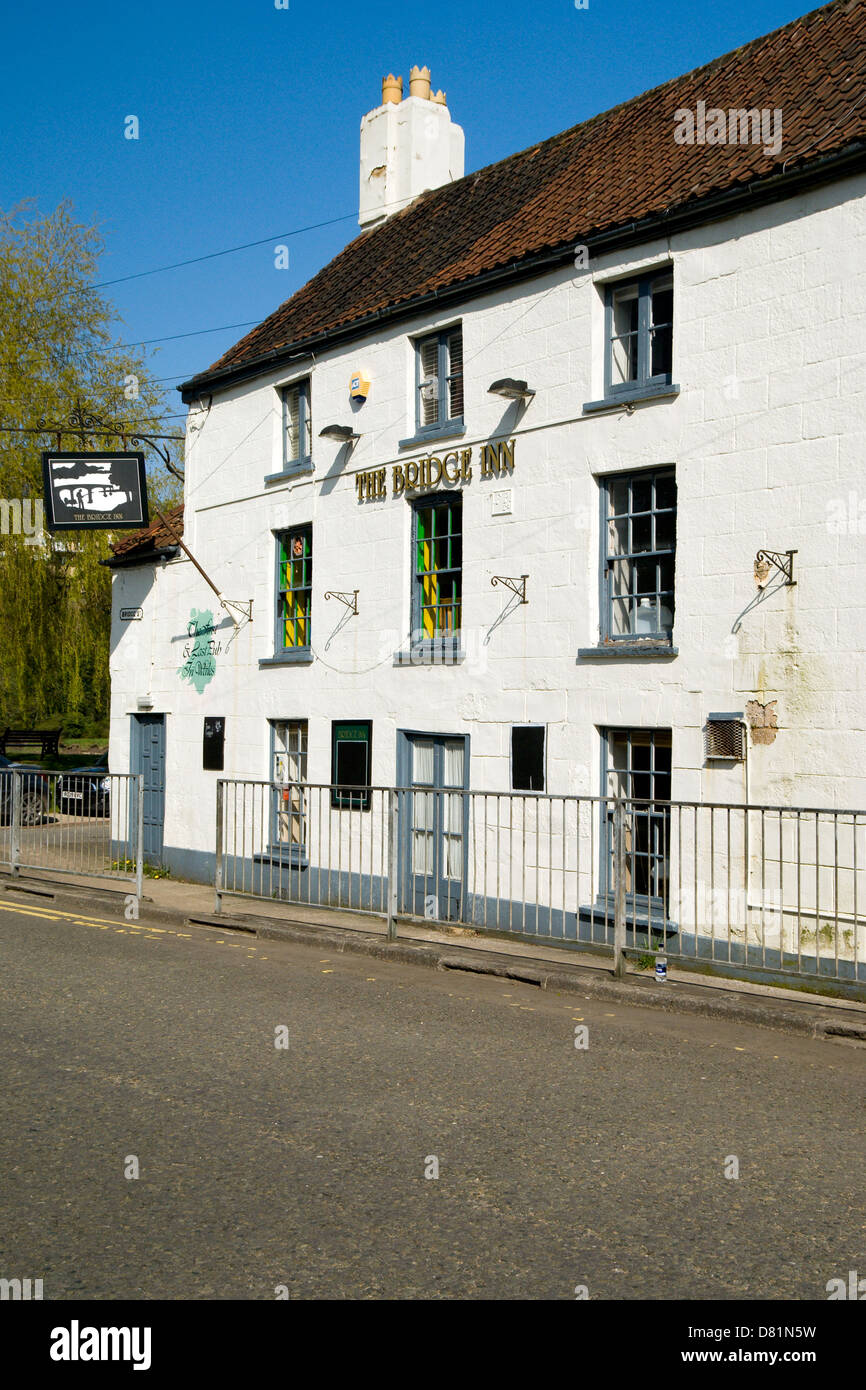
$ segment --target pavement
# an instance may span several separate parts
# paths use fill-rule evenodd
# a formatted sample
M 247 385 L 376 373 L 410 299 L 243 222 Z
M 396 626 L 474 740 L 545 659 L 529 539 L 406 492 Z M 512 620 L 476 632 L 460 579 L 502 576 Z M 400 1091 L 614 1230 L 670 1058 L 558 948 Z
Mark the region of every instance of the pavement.
M 441 929 L 415 920 L 399 922 L 397 941 L 386 941 L 384 920 L 366 914 L 224 896 L 221 915 L 216 914 L 212 887 L 167 879 L 146 879 L 140 910 L 142 921 L 185 926 L 191 923 L 222 931 L 229 927 L 264 940 L 280 940 L 425 966 L 454 973 L 465 972 L 522 981 L 541 989 L 584 994 L 660 1011 L 715 1017 L 822 1038 L 839 1038 L 859 1047 L 866 1043 L 866 1002 L 811 993 L 796 983 L 788 989 L 686 970 L 669 963 L 667 984 L 657 984 L 651 973 L 628 969 L 625 980 L 614 979 L 610 956 L 552 946 L 531 939 L 494 937 L 464 928 Z M 15 879 L 0 874 L 0 902 L 50 901 L 70 909 L 107 908 L 122 915 L 132 884 L 79 874 L 60 876 L 32 871 Z
M 128 920 L 91 902 L 79 910 L 45 898 L 16 902 L 0 899 L 0 1072 L 5 1100 L 0 1145 L 0 1276 L 44 1280 L 44 1300 L 359 1299 L 826 1300 L 828 1282 L 866 1268 L 866 1229 L 862 1207 L 866 1157 L 860 1138 L 866 1059 L 862 1049 L 714 1017 L 697 1017 L 465 971 L 431 970 L 417 962 L 203 926 Z

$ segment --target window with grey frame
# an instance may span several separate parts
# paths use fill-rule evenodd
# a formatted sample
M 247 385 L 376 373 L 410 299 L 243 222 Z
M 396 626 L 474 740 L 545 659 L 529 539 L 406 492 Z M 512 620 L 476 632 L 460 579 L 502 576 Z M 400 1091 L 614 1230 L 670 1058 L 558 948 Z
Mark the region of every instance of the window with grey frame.
M 602 559 L 601 638 L 607 642 L 651 640 L 671 644 L 674 614 L 677 490 L 674 469 L 614 475 L 601 479 L 602 524 L 601 531 Z
M 305 856 L 307 841 L 307 791 L 308 720 L 271 720 L 273 806 L 271 836 L 272 845 L 276 851 L 298 862 Z
M 413 571 L 412 615 L 413 645 L 431 643 L 454 644 L 458 641 L 461 627 L 462 593 L 462 494 L 456 493 L 424 498 L 413 504 Z
M 312 547 L 312 526 L 308 524 L 277 535 L 278 561 L 276 618 L 276 652 L 308 651 L 311 643 Z
M 669 269 L 661 273 L 607 286 L 605 307 L 606 341 L 605 370 L 605 397 L 633 396 L 672 384 L 673 307 L 673 274 Z
M 283 424 L 283 467 L 286 472 L 310 464 L 312 451 L 311 390 L 310 378 L 306 378 L 282 389 Z
M 604 794 L 608 799 L 606 805 L 606 864 L 607 892 L 615 891 L 614 864 L 613 799 L 626 800 L 624 862 L 626 899 L 668 902 L 670 846 L 670 810 L 672 755 L 672 738 L 670 729 L 613 729 L 604 730 Z
M 462 427 L 464 407 L 462 328 L 458 326 L 426 337 L 416 342 L 416 436 L 435 435 L 448 428 Z

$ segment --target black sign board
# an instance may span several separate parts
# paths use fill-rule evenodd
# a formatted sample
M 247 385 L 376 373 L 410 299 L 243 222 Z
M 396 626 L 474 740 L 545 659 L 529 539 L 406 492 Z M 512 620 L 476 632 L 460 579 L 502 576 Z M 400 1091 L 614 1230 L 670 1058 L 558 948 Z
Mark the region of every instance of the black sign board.
M 46 522 L 48 530 L 104 529 L 113 530 L 145 527 L 149 524 L 144 455 L 140 453 L 100 453 L 96 452 L 58 453 L 44 452 L 42 456 Z
M 221 717 L 204 717 L 203 747 L 203 770 L 224 771 L 224 763 L 225 719 Z

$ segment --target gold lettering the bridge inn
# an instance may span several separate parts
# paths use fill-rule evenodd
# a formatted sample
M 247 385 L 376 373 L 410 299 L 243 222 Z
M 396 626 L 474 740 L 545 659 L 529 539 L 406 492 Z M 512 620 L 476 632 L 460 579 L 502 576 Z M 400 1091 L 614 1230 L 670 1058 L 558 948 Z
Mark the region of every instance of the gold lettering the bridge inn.
M 393 496 L 433 490 L 443 483 L 454 485 L 471 482 L 473 477 L 473 448 L 452 451 L 441 457 L 427 456 L 415 461 L 391 465 L 391 488 Z M 481 478 L 498 477 L 511 474 L 514 470 L 516 439 L 479 445 L 479 464 Z M 358 501 L 380 500 L 387 497 L 387 467 L 357 473 L 355 481 Z

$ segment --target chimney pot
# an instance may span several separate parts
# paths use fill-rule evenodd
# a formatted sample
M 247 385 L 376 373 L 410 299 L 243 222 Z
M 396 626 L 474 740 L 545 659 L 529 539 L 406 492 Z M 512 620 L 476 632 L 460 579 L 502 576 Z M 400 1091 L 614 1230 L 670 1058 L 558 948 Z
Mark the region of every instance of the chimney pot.
M 382 82 L 382 98 L 383 104 L 401 104 L 403 97 L 403 81 L 402 76 L 396 77 L 390 73 Z
M 430 99 L 435 103 L 443 106 L 447 106 L 447 96 L 445 92 L 440 89 Z
M 428 67 L 420 68 L 416 65 L 410 71 L 410 96 L 417 97 L 427 100 L 431 98 L 431 75 Z

